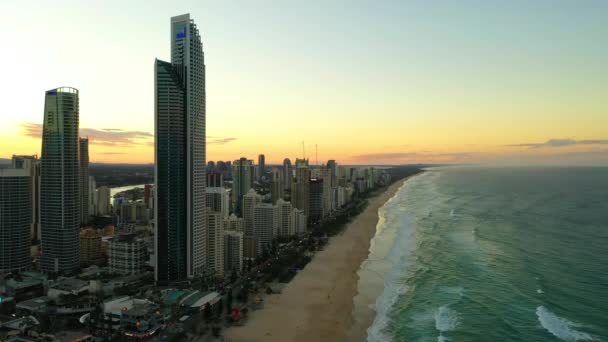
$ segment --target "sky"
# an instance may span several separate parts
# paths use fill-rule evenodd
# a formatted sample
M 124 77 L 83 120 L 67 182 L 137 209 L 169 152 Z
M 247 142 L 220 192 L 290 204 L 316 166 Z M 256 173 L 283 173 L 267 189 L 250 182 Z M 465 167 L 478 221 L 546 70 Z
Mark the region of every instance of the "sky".
M 170 60 L 170 17 L 190 12 L 201 32 L 205 54 L 207 105 L 207 160 L 233 160 L 243 156 L 254 159 L 263 152 L 268 163 L 280 163 L 284 158 L 309 157 L 314 161 L 316 144 L 319 163 L 332 158 L 343 164 L 454 163 L 608 165 L 608 0 L 418 1 L 178 1 L 21 1 L 0 0 L 0 148 L 0 158 L 9 158 L 13 154 L 39 154 L 45 90 L 68 85 L 80 90 L 80 134 L 89 137 L 91 162 L 153 163 L 154 108 L 153 67 L 155 58 Z

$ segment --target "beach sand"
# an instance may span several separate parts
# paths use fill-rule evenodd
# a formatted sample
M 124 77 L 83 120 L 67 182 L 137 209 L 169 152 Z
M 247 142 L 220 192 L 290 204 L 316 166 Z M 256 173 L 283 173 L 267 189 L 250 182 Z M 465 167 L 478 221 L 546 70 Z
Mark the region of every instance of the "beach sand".
M 356 337 L 350 330 L 353 323 L 352 313 L 353 307 L 353 299 L 357 291 L 358 271 L 362 262 L 367 258 L 371 240 L 375 233 L 378 220 L 378 209 L 395 194 L 405 181 L 399 180 L 391 185 L 386 191 L 370 199 L 367 208 L 345 227 L 343 232 L 331 238 L 324 250 L 316 253 L 313 259 L 283 290 L 281 294 L 266 296 L 263 309 L 252 312 L 244 326 L 228 328 L 224 333 L 225 341 L 362 341 L 366 339 L 364 330 Z

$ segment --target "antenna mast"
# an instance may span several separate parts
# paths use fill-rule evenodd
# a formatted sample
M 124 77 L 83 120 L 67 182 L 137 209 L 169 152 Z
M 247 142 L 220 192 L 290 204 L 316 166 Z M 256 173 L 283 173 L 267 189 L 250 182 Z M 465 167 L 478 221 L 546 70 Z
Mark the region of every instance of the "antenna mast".
M 319 166 L 318 157 L 318 148 L 316 143 L 315 145 L 316 161 L 316 165 Z

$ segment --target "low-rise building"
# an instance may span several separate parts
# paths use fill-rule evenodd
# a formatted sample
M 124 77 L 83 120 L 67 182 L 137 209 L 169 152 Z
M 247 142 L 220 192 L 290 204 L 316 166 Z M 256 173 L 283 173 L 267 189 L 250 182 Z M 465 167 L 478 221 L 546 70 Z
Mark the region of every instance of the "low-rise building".
M 120 234 L 108 240 L 108 260 L 109 272 L 113 274 L 133 275 L 141 273 L 144 271 L 148 261 L 147 248 L 144 240 L 131 233 L 126 233 L 124 234 Z

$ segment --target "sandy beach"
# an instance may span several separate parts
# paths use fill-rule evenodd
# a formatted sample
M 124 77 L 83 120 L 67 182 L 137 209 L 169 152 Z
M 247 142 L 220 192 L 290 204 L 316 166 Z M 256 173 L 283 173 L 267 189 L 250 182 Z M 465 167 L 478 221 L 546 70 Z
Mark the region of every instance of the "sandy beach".
M 378 210 L 402 185 L 404 181 L 400 180 L 391 185 L 386 191 L 370 199 L 367 208 L 350 223 L 341 234 L 334 236 L 324 250 L 316 253 L 312 261 L 286 286 L 281 294 L 266 296 L 263 309 L 252 312 L 245 326 L 229 328 L 224 334 L 226 341 L 336 341 L 365 340 L 364 332 L 356 336 L 349 332 L 353 322 L 352 313 L 354 297 L 357 291 L 358 271 L 362 262 L 367 258 L 371 240 L 375 233 L 378 217 Z

